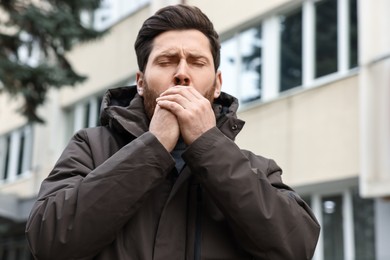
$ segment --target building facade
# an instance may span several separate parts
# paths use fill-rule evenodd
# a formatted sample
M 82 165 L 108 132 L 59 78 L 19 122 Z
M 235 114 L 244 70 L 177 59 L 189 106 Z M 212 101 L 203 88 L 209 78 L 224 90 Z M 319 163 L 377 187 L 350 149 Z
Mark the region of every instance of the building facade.
M 50 91 L 48 101 L 38 111 L 47 123 L 43 125 L 29 125 L 16 111 L 20 101 L 0 94 L 0 259 L 30 259 L 24 236 L 24 225 L 42 181 L 49 173 L 73 133 L 79 129 L 99 125 L 98 118 L 102 95 L 109 88 L 134 84 L 137 67 L 133 45 L 142 22 L 160 7 L 183 2 L 200 7 L 213 22 L 221 37 L 221 67 L 223 81 L 222 90 L 240 99 L 239 117 L 247 122 L 236 141 L 240 147 L 276 160 L 283 170 L 283 180 L 298 191 L 312 208 L 322 227 L 320 239 L 313 260 L 390 259 L 390 225 L 388 221 L 390 212 L 390 36 L 387 32 L 390 25 L 390 1 L 342 0 L 247 0 L 239 2 L 231 0 L 186 0 L 105 0 L 101 9 L 88 21 L 98 29 L 110 28 L 110 33 L 100 40 L 77 46 L 68 55 L 75 69 L 90 78 L 82 85 Z

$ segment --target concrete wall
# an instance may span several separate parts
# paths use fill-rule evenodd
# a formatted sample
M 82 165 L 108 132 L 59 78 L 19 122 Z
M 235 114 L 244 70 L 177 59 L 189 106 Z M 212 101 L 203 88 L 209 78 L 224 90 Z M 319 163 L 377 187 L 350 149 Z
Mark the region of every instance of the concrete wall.
M 284 180 L 291 185 L 299 185 L 346 178 L 357 176 L 359 171 L 359 153 L 358 88 L 356 75 L 330 84 L 311 89 L 270 102 L 239 113 L 240 118 L 244 119 L 247 123 L 237 140 L 239 145 L 264 156 L 274 158 L 284 170 Z
M 361 135 L 360 140 L 362 148 L 361 151 L 361 179 L 362 194 L 367 197 L 390 196 L 390 97 L 390 34 L 387 32 L 390 25 L 390 17 L 388 13 L 390 9 L 390 1 L 386 0 L 377 0 L 374 5 L 368 1 L 361 0 L 359 11 L 359 31 L 361 48 L 360 49 L 360 72 L 359 76 L 360 96 L 360 123 Z
M 134 49 L 134 43 L 139 30 L 143 22 L 150 14 L 149 6 L 146 7 L 123 20 L 114 26 L 109 33 L 101 40 L 92 43 L 81 45 L 74 49 L 68 56 L 74 67 L 78 71 L 82 74 L 88 75 L 88 81 L 80 87 L 72 88 L 68 88 L 61 91 L 60 103 L 63 108 L 76 102 L 93 94 L 106 89 L 121 81 L 126 79 L 135 74 L 138 69 Z

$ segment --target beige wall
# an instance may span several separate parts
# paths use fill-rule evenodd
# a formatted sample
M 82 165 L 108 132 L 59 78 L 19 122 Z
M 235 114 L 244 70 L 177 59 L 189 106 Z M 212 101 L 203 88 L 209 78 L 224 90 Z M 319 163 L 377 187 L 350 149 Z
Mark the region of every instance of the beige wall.
M 359 156 L 358 103 L 358 92 L 357 77 L 353 76 L 331 84 L 303 91 L 301 93 L 276 100 L 239 113 L 240 118 L 245 119 L 246 125 L 236 141 L 242 148 L 246 148 L 266 157 L 274 158 L 284 171 L 284 180 L 291 185 L 301 185 L 310 183 L 340 179 L 358 175 L 359 169 Z
M 92 94 L 106 89 L 134 75 L 138 69 L 134 49 L 134 42 L 142 23 L 149 15 L 149 5 L 142 9 L 142 10 L 123 20 L 116 25 L 111 30 L 103 39 L 87 44 L 79 46 L 72 51 L 68 56 L 77 71 L 88 76 L 88 80 L 80 87 L 64 89 L 61 93 L 61 105 L 66 106 L 70 105 L 79 100 L 88 97 Z
M 0 95 L 0 135 L 8 133 L 8 132 L 24 125 L 26 121 L 21 115 L 17 113 L 18 110 L 22 105 L 21 99 L 12 98 L 8 95 L 4 93 Z
M 386 196 L 390 196 L 390 35 L 388 32 L 390 24 L 390 17 L 388 13 L 390 9 L 390 1 L 386 0 L 379 0 L 375 1 L 375 5 L 367 1 L 361 0 L 359 12 L 359 34 L 361 38 L 360 58 L 360 73 L 359 77 L 360 95 L 361 136 L 360 141 L 362 145 L 361 154 L 361 168 L 362 173 L 360 179 L 362 194 L 367 197 Z

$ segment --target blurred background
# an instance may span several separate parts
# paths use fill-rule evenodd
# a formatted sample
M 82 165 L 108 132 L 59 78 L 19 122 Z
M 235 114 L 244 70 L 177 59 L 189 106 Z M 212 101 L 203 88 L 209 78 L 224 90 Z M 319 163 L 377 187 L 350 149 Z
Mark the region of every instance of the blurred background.
M 276 161 L 284 169 L 283 180 L 297 191 L 312 208 L 322 227 L 321 236 L 313 260 L 390 260 L 390 98 L 390 0 L 245 0 L 241 1 L 227 0 L 127 0 L 29 1 L 1 0 L 0 5 L 0 260 L 32 259 L 24 235 L 25 223 L 42 181 L 49 173 L 71 136 L 79 129 L 99 125 L 100 102 L 105 91 L 110 88 L 134 84 L 137 65 L 133 46 L 138 31 L 143 21 L 161 7 L 172 4 L 185 3 L 197 6 L 203 10 L 213 22 L 221 38 L 221 67 L 223 82 L 222 90 L 234 95 L 240 100 L 239 117 L 247 122 L 237 141 L 239 146 Z M 66 15 L 75 13 L 80 26 Z

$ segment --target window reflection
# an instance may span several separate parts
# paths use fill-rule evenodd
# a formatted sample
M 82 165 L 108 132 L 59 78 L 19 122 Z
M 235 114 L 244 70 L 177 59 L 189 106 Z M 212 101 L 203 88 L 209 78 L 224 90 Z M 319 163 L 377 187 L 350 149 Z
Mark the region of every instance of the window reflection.
M 22 131 L 19 140 L 18 158 L 18 163 L 17 170 L 16 174 L 19 175 L 23 173 L 23 167 L 22 169 L 23 162 L 23 158 L 25 147 L 25 135 L 24 131 Z
M 334 195 L 336 196 L 322 197 L 322 218 L 323 222 L 322 224 L 324 243 L 324 260 L 344 260 L 343 230 L 342 207 L 342 195 Z
M 5 151 L 6 151 L 4 161 L 3 178 L 5 181 L 8 177 L 9 165 L 10 153 L 11 139 L 11 135 L 9 134 L 6 138 Z
M 261 49 L 262 45 L 261 38 L 261 32 L 260 28 L 253 27 L 239 34 L 239 39 L 241 55 L 241 72 L 240 74 L 241 78 L 239 87 L 242 89 L 241 96 L 242 102 L 249 102 L 258 99 L 260 99 L 261 95 Z
M 91 107 L 91 103 L 90 101 L 85 104 L 84 105 L 84 123 L 83 128 L 85 128 L 89 127 L 90 122 L 91 118 L 90 120 Z
M 352 191 L 353 197 L 353 210 L 354 230 L 355 252 L 356 260 L 376 259 L 375 252 L 375 216 L 374 201 L 371 199 L 364 199 L 359 196 L 358 189 L 356 188 Z
M 6 135 L 0 137 L 0 180 L 7 181 L 13 180 L 15 178 L 27 173 L 31 170 L 31 166 L 33 143 L 33 138 L 32 127 L 30 124 L 19 129 L 14 130 Z
M 284 91 L 300 85 L 302 84 L 302 10 L 301 9 L 287 16 L 281 16 L 281 66 L 280 68 L 281 74 L 280 91 Z
M 349 59 L 349 68 L 357 67 L 358 63 L 358 33 L 357 0 L 345 0 L 348 8 L 339 10 L 337 0 L 312 1 L 310 6 L 315 8 L 302 8 L 302 4 L 293 11 L 280 16 L 280 31 L 273 31 L 279 36 L 280 50 L 270 55 L 271 65 L 272 67 L 272 58 L 279 59 L 277 72 L 269 76 L 269 82 L 263 82 L 261 73 L 263 64 L 262 54 L 263 48 L 262 24 L 256 24 L 244 31 L 239 31 L 232 37 L 222 42 L 221 55 L 221 69 L 223 76 L 223 90 L 237 97 L 243 103 L 261 99 L 264 92 L 263 87 L 270 86 L 270 96 L 274 95 L 274 88 L 275 82 L 280 82 L 279 91 L 282 92 L 298 86 L 309 84 L 315 79 L 339 71 L 339 61 Z M 349 42 L 339 43 L 343 45 L 347 44 L 350 48 L 338 50 L 338 38 L 339 30 L 348 34 L 346 38 Z M 343 28 L 344 24 L 339 24 L 338 17 L 339 13 L 344 16 L 348 16 L 349 25 Z M 309 18 L 308 23 L 313 23 L 314 30 L 303 31 L 310 28 L 303 25 L 303 17 Z M 314 44 L 314 48 L 303 49 L 303 37 L 307 41 Z M 310 70 L 303 72 L 303 63 L 310 65 Z M 272 23 L 265 23 L 266 28 L 272 27 Z M 303 77 L 305 72 L 307 76 L 304 83 Z M 277 40 L 272 35 L 269 39 Z M 275 47 L 270 44 L 269 49 Z
M 253 27 L 241 32 L 236 36 L 222 42 L 221 47 L 221 61 L 220 70 L 222 71 L 223 79 L 223 91 L 224 91 L 238 98 L 242 104 L 261 98 L 261 68 L 262 64 L 261 53 L 262 48 L 261 33 L 260 25 L 256 27 Z
M 237 68 L 238 64 L 236 56 L 237 56 L 238 44 L 236 38 L 231 38 L 221 43 L 221 56 L 220 69 L 222 73 L 223 80 L 222 89 L 223 91 L 232 95 L 239 98 L 238 93 L 238 77 Z
M 338 21 L 337 16 L 337 0 L 324 0 L 318 2 L 315 4 L 316 10 L 316 34 L 315 39 L 316 49 L 315 53 L 316 61 L 315 77 L 319 77 L 336 72 L 338 69 L 338 55 L 337 32 L 338 28 L 337 25 Z
M 357 0 L 349 0 L 350 5 L 349 8 L 349 23 L 350 35 L 349 39 L 350 59 L 350 68 L 355 68 L 358 64 L 358 32 L 357 23 L 358 25 L 357 16 Z
M 101 125 L 100 120 L 101 109 L 101 105 L 103 98 L 103 96 L 98 96 L 97 99 L 97 108 L 95 112 L 95 115 L 97 119 L 96 125 L 99 126 Z

